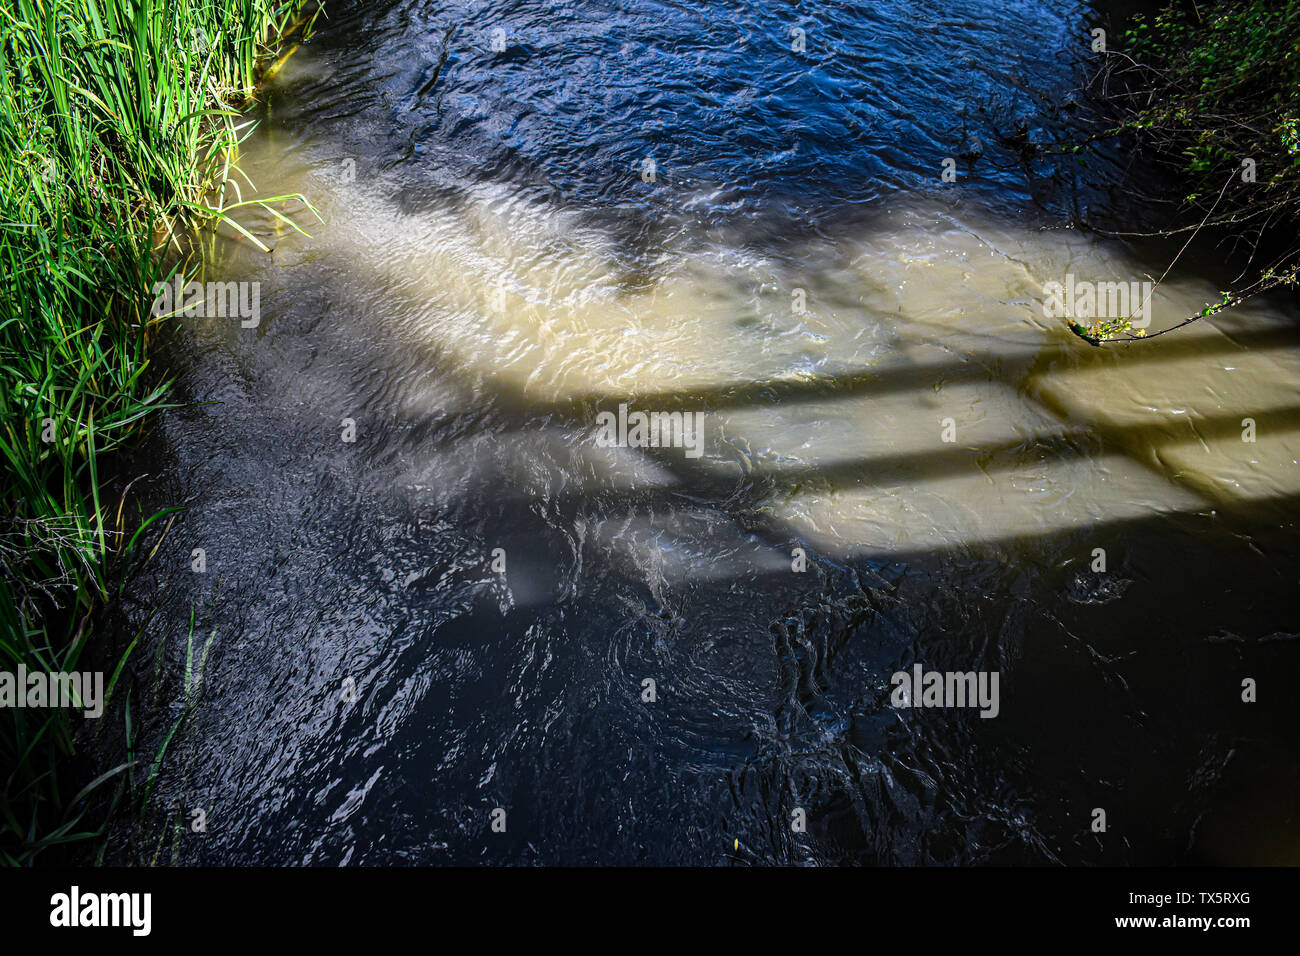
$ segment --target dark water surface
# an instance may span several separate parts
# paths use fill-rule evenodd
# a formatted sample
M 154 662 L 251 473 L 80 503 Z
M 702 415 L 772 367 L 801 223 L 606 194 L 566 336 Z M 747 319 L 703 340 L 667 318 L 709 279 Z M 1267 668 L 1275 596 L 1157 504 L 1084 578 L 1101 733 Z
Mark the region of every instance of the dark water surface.
M 1163 264 L 1066 228 L 1069 215 L 1114 210 L 1104 171 L 1063 163 L 1028 170 L 996 137 L 1021 125 L 1039 139 L 1068 123 L 1100 12 L 1077 2 L 426 3 L 340 3 L 278 77 L 242 163 L 261 194 L 306 193 L 326 221 L 293 211 L 311 239 L 260 213 L 240 217 L 273 251 L 223 242 L 209 278 L 261 283 L 261 322 L 178 319 L 162 354 L 189 406 L 165 414 L 142 457 L 148 504 L 187 506 L 127 601 L 121 635 L 145 628 L 138 707 L 150 754 L 184 707 L 187 640 L 212 645 L 153 796 L 147 831 L 115 839 L 113 857 L 201 863 L 1122 864 L 1300 862 L 1295 513 L 1300 338 L 1285 302 L 1130 350 L 1091 350 L 1040 311 L 1045 280 L 1145 278 Z M 705 412 L 705 454 L 595 446 L 595 412 L 618 407 Z M 891 707 L 889 675 L 913 667 L 1000 673 L 1000 713 Z M 1193 273 L 1160 289 L 1154 325 L 1176 320 L 1214 294 L 1214 280 Z M 163 822 L 204 807 L 208 832 L 172 834 Z M 1244 416 L 1259 420 L 1258 444 L 1238 440 Z M 1242 679 L 1258 680 L 1259 702 L 1241 702 Z M 945 157 L 957 158 L 958 183 L 940 181 Z M 506 833 L 491 832 L 492 809 L 506 810 Z M 205 550 L 206 573 L 189 571 L 194 548 Z

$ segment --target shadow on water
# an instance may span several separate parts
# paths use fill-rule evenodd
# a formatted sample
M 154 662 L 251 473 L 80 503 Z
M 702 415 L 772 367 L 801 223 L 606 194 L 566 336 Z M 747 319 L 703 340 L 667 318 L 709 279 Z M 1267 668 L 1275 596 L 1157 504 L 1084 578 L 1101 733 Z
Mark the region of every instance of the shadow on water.
M 728 475 L 667 448 L 640 452 L 672 481 L 629 489 L 593 483 L 540 489 L 508 467 L 532 434 L 589 434 L 596 411 L 621 401 L 599 393 L 547 404 L 499 386 L 473 415 L 394 416 L 364 432 L 348 457 L 329 452 L 335 421 L 310 404 L 268 408 L 255 390 L 227 394 L 224 405 L 179 410 L 165 428 L 182 445 L 147 470 L 179 476 L 153 490 L 159 501 L 187 500 L 191 509 L 143 577 L 137 616 L 163 601 L 153 637 L 172 647 L 193 602 L 218 636 L 200 717 L 180 741 L 161 803 L 209 800 L 221 829 L 177 844 L 181 862 L 617 862 L 1132 863 L 1295 862 L 1300 838 L 1287 810 L 1298 767 L 1284 729 L 1299 715 L 1274 688 L 1299 677 L 1286 615 L 1297 553 L 1288 523 L 1300 496 L 982 540 L 942 549 L 860 549 L 847 557 L 810 550 L 811 572 L 791 575 L 787 556 L 799 535 L 756 506 L 800 482 L 867 484 L 995 468 L 1001 453 L 1044 458 L 1146 449 L 1236 430 L 1231 414 L 1143 427 L 1092 425 L 1011 445 L 984 444 L 749 475 Z M 632 406 L 671 409 L 785 408 L 807 401 L 928 392 L 934 380 L 997 380 L 1018 389 L 1053 350 L 980 354 L 966 361 L 629 397 Z M 921 662 L 927 669 L 1000 670 L 1003 681 L 999 720 L 951 711 L 898 711 L 888 704 L 888 674 Z M 1096 357 L 1094 362 L 1172 363 L 1229 349 L 1265 350 L 1295 343 L 1295 334 L 1265 330 Z M 457 494 L 427 496 L 411 458 L 480 438 L 476 480 L 432 468 Z M 632 562 L 591 528 L 637 526 L 651 546 L 691 552 L 676 575 Z M 195 541 L 207 543 L 219 581 L 212 590 L 181 570 Z M 487 844 L 481 818 L 492 806 L 510 807 L 511 830 Z M 1275 690 L 1248 709 L 1238 702 L 1239 679 L 1253 674 Z M 181 386 L 208 397 L 226 370 L 187 370 Z M 1093 808 L 1104 807 L 1123 842 L 1088 833 Z M 1258 412 L 1276 430 L 1296 427 L 1296 406 Z M 1090 574 L 1086 563 L 1097 545 L 1116 556 L 1107 574 Z M 357 675 L 357 703 L 336 702 L 341 674 Z M 652 708 L 638 697 L 645 676 L 657 676 L 661 698 Z M 488 572 L 488 545 L 506 548 L 507 573 Z M 808 811 L 809 831 L 796 838 L 787 824 L 795 806 Z M 706 534 L 679 533 L 663 516 L 702 521 Z M 195 346 L 181 329 L 172 347 L 182 354 Z M 412 364 L 436 367 L 433 349 Z M 559 458 L 556 473 L 582 478 Z
M 144 630 L 133 677 L 145 700 L 144 753 L 175 721 L 191 612 L 199 641 L 216 634 L 197 707 L 173 742 L 145 827 L 116 835 L 113 859 L 216 863 L 973 863 L 1082 864 L 1300 862 L 1295 696 L 1296 495 L 1285 485 L 1241 495 L 1176 455 L 1234 437 L 1242 418 L 1228 398 L 1178 418 L 1145 393 L 1158 371 L 1294 353 L 1300 337 L 1290 326 L 1233 329 L 1096 352 L 1013 312 L 1038 277 L 1009 251 L 1005 281 L 968 308 L 1014 318 L 949 327 L 923 297 L 880 305 L 905 284 L 890 268 L 917 249 L 888 241 L 886 207 L 911 191 L 932 194 L 936 159 L 963 145 L 953 104 L 967 102 L 968 139 L 983 100 L 1010 99 L 1030 117 L 1034 91 L 1060 90 L 1075 74 L 1052 56 L 1092 15 L 1084 4 L 831 4 L 792 14 L 835 53 L 793 69 L 784 58 L 789 12 L 753 4 L 723 14 L 676 4 L 421 5 L 399 1 L 340 8 L 305 62 L 287 71 L 254 150 L 285 179 L 353 155 L 370 192 L 329 194 L 337 216 L 316 240 L 284 238 L 268 260 L 232 252 L 228 274 L 266 279 L 265 318 L 247 337 L 205 321 L 177 323 L 162 355 L 190 406 L 163 415 L 140 461 L 142 506 L 187 505 L 118 608 L 117 649 Z M 688 383 L 628 373 L 625 393 L 562 377 L 598 315 L 545 302 L 483 347 L 445 316 L 480 318 L 478 294 L 452 288 L 462 273 L 487 274 L 478 235 L 454 245 L 435 275 L 417 275 L 421 219 L 471 220 L 496 201 L 473 188 L 508 185 L 506 201 L 572 212 L 601 239 L 619 295 L 649 312 L 671 266 L 726 244 L 738 261 L 791 260 L 849 287 L 829 326 L 857 349 L 832 363 L 799 339 L 764 372 L 738 331 Z M 709 451 L 593 448 L 595 414 L 619 407 L 707 413 Z M 891 707 L 890 674 L 913 667 L 1001 673 L 1000 713 Z M 972 202 L 1010 221 L 1038 217 L 1022 173 L 990 163 L 971 182 Z M 1300 401 L 1266 392 L 1251 412 L 1272 440 L 1300 426 Z M 1122 369 L 1134 375 L 1124 402 L 1083 404 L 1076 383 Z M 816 257 L 816 247 L 863 242 L 870 274 L 848 278 Z M 909 442 L 943 407 L 972 429 L 959 443 Z M 488 222 L 517 260 L 555 237 L 512 234 L 520 219 Z M 519 351 L 530 322 L 570 333 L 551 353 Z M 671 190 L 647 193 L 629 173 L 651 152 Z M 959 299 L 963 271 L 997 270 L 975 261 L 929 278 Z M 761 269 L 716 286 L 738 310 Z M 1006 22 L 1035 25 L 1031 50 L 1005 48 Z M 206 834 L 173 828 L 195 806 L 209 810 Z M 509 28 L 500 56 L 482 54 L 496 22 Z M 1244 677 L 1260 681 L 1259 703 L 1240 702 Z M 506 833 L 487 828 L 494 807 L 507 809 Z M 793 333 L 776 325 L 757 340 L 785 344 Z M 358 424 L 355 444 L 340 441 L 341 418 Z M 807 810 L 807 833 L 790 830 L 794 808 Z M 192 549 L 204 548 L 208 570 L 191 573 Z M 1091 832 L 1094 809 L 1106 810 L 1109 831 Z M 829 423 L 860 442 L 821 436 Z M 879 272 L 879 301 L 861 298 Z

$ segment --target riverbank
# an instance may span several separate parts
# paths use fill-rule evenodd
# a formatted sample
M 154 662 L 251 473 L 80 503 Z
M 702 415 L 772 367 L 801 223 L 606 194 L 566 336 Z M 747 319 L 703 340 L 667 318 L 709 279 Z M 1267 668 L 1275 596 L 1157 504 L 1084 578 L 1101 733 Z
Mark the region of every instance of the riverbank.
M 253 97 L 259 75 L 289 34 L 310 30 L 303 0 L 18 0 L 0 13 L 5 29 L 0 54 L 0 348 L 0 492 L 4 502 L 0 536 L 0 670 L 54 673 L 75 671 L 93 638 L 95 614 L 116 596 L 126 575 L 141 559 L 143 532 L 161 527 L 172 512 L 136 513 L 128 486 L 119 492 L 112 484 L 112 454 L 136 438 L 152 413 L 167 404 L 167 378 L 150 366 L 153 284 L 189 271 L 195 259 L 185 238 L 197 227 L 224 223 L 239 232 L 240 208 L 263 204 L 235 186 L 234 149 L 249 130 L 236 112 Z M 25 865 L 53 846 L 95 835 L 97 822 L 84 818 L 86 791 L 71 795 L 66 772 L 81 718 L 68 710 L 4 708 L 0 721 L 0 862 Z M 109 697 L 134 641 L 105 680 Z M 122 774 L 111 771 L 95 785 L 117 787 Z
M 1211 243 L 1241 273 L 1237 282 L 1185 319 L 1150 336 L 1162 335 L 1233 307 L 1258 294 L 1280 287 L 1295 287 L 1300 273 L 1300 242 L 1295 241 L 1300 215 L 1300 2 L 1220 0 L 1193 4 L 1170 2 L 1153 16 L 1136 15 L 1116 50 L 1106 54 L 1095 86 L 1118 114 L 1118 125 L 1109 132 L 1133 139 L 1140 161 L 1159 172 L 1173 224 L 1158 234 L 1190 243 Z M 1071 328 L 1094 343 L 1148 337 L 1123 319 Z

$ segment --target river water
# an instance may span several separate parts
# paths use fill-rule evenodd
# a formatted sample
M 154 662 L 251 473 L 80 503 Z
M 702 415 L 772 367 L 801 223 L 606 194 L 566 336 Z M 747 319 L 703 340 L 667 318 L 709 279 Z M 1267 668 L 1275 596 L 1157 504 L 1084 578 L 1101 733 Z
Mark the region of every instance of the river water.
M 1068 126 L 1103 10 L 1067 0 L 780 3 L 382 3 L 338 4 L 275 78 L 242 157 L 246 196 L 303 192 L 321 212 L 283 206 L 309 237 L 254 209 L 238 217 L 272 252 L 236 238 L 219 243 L 206 278 L 260 284 L 258 325 L 190 316 L 173 323 L 160 355 L 187 406 L 163 414 L 142 455 L 146 505 L 187 507 L 128 594 L 121 635 L 144 629 L 139 717 L 150 754 L 183 710 L 186 645 L 212 643 L 151 798 L 146 832 L 115 842 L 113 857 L 190 863 L 1065 864 L 1300 862 L 1297 627 L 1300 343 L 1293 300 L 1266 301 L 1145 344 L 1094 350 L 1043 311 L 1046 283 L 1159 278 L 1172 250 L 1098 238 L 1069 224 L 1098 216 L 1141 230 L 1114 180 L 1129 156 L 1025 164 L 996 134 L 1022 127 L 1037 139 Z M 893 707 L 890 676 L 914 668 L 999 674 L 998 710 Z M 699 447 L 608 447 L 597 440 L 600 411 L 702 412 Z M 1187 260 L 1151 298 L 1152 330 L 1178 321 L 1227 288 L 1212 259 Z

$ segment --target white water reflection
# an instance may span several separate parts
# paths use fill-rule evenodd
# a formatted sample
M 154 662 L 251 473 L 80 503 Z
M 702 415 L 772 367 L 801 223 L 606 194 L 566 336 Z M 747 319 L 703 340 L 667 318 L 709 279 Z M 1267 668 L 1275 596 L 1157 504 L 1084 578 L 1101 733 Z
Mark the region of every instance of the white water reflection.
M 1103 281 L 1137 281 L 1146 274 L 1118 243 L 1095 241 L 1070 230 L 1032 231 L 925 197 L 896 202 L 855 239 L 818 240 L 766 255 L 744 236 L 692 230 L 689 219 L 664 224 L 642 274 L 632 274 L 616 239 L 572 210 L 527 201 L 500 184 L 452 193 L 417 213 L 403 212 L 379 190 L 359 183 L 331 191 L 304 166 L 287 173 L 281 161 L 277 189 L 302 189 L 317 197 L 328 222 L 309 240 L 279 231 L 271 287 L 293 287 L 300 265 L 325 261 L 348 278 L 328 320 L 389 342 L 407 363 L 400 386 L 390 374 L 370 401 L 415 420 L 428 413 L 428 383 L 413 356 L 437 354 L 439 379 L 453 372 L 467 404 L 503 393 L 540 408 L 586 399 L 706 409 L 709 435 L 701 472 L 669 448 L 616 455 L 623 477 L 602 475 L 610 459 L 587 447 L 595 422 L 573 421 L 559 442 L 578 458 L 535 453 L 516 435 L 520 493 L 539 473 L 570 470 L 542 484 L 571 493 L 657 486 L 688 491 L 692 482 L 775 479 L 775 490 L 756 505 L 757 515 L 827 553 L 842 555 L 948 547 L 1170 511 L 1202 510 L 1300 492 L 1300 439 L 1293 430 L 1300 341 L 1287 337 L 1257 349 L 1233 336 L 1285 333 L 1289 319 L 1261 301 L 1154 342 L 1095 350 L 1042 314 L 1043 284 L 1071 275 Z M 1155 293 L 1153 330 L 1172 324 L 1217 296 L 1210 281 L 1176 274 Z M 1258 441 L 1247 444 L 1225 420 L 1256 418 Z M 1196 430 L 1208 418 L 1218 423 L 1211 433 Z

